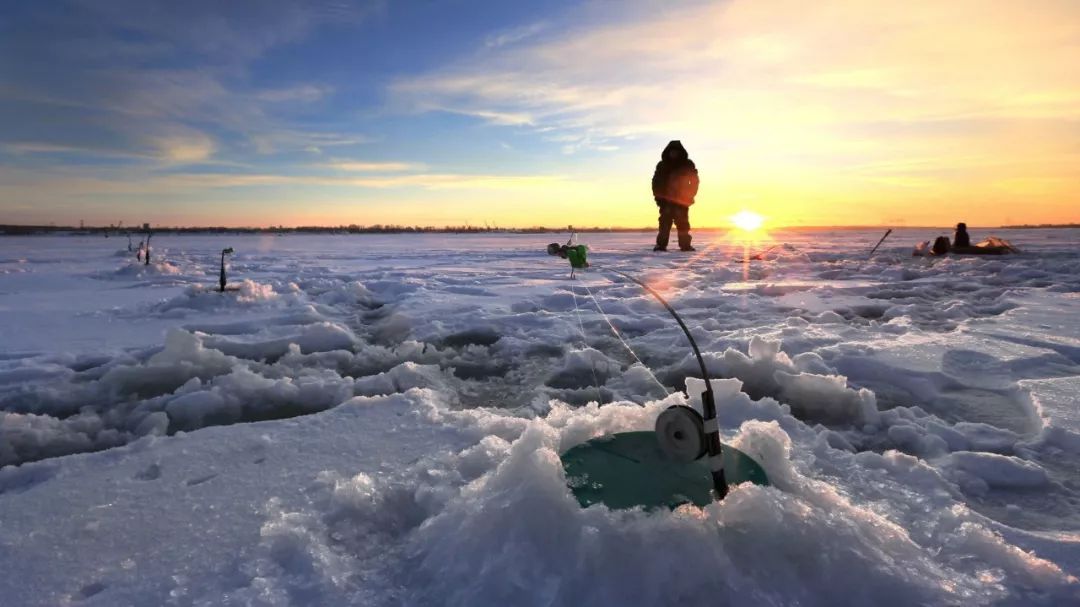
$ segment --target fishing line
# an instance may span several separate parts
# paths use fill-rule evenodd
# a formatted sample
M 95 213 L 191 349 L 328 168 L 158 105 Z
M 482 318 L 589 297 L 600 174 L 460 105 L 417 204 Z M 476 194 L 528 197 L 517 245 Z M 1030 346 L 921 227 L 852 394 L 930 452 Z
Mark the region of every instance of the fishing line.
M 583 348 L 583 352 L 588 355 L 586 351 L 588 349 L 587 336 L 584 329 L 576 294 L 576 287 L 571 283 L 571 291 L 573 298 L 575 309 L 575 314 L 577 318 L 582 339 Z M 590 355 L 589 361 L 593 379 L 593 385 L 597 394 L 597 405 L 603 404 L 602 394 L 600 388 L 600 384 L 595 367 L 595 363 Z
M 666 386 L 661 383 L 652 371 L 650 367 L 644 363 L 625 339 L 606 313 L 601 306 L 599 301 L 587 285 L 583 283 L 582 285 L 594 303 L 597 309 L 615 335 L 637 363 L 641 365 L 655 384 L 660 387 L 665 396 L 671 395 Z
M 670 304 L 656 291 L 645 283 L 632 276 L 621 271 L 610 268 L 603 268 L 602 271 L 606 271 L 614 273 L 635 283 L 642 287 L 663 305 L 676 321 L 685 334 L 689 341 L 702 373 L 702 377 L 706 383 L 706 388 L 711 392 L 711 385 L 706 367 L 698 346 L 689 329 L 682 319 Z

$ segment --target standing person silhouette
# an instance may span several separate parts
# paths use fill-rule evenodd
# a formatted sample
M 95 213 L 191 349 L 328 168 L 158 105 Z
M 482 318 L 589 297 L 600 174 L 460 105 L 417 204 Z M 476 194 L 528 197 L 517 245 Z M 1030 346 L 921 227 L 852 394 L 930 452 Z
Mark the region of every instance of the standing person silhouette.
M 676 225 L 680 250 L 685 251 L 695 251 L 691 244 L 690 226 L 688 216 L 689 207 L 694 204 L 694 198 L 699 188 L 699 177 L 695 166 L 679 140 L 673 140 L 663 149 L 661 161 L 657 164 L 652 180 L 652 190 L 655 201 L 659 209 L 659 228 L 654 251 L 666 251 L 672 223 Z

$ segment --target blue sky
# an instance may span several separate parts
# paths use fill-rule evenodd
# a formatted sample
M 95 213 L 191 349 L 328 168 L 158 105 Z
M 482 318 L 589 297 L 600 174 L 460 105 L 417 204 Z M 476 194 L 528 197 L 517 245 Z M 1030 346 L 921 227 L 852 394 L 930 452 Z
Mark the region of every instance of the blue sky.
M 0 20 L 0 223 L 142 223 L 225 225 L 388 223 L 536 225 L 649 225 L 655 212 L 646 182 L 667 139 L 682 139 L 702 170 L 702 192 L 694 215 L 712 226 L 745 207 L 787 224 L 933 222 L 1001 206 L 985 223 L 1029 220 L 1006 206 L 1019 199 L 1041 220 L 1076 220 L 1080 86 L 1077 70 L 1080 8 L 1066 0 L 911 3 L 821 1 L 812 7 L 785 0 L 710 2 L 495 2 L 44 0 L 4 4 Z

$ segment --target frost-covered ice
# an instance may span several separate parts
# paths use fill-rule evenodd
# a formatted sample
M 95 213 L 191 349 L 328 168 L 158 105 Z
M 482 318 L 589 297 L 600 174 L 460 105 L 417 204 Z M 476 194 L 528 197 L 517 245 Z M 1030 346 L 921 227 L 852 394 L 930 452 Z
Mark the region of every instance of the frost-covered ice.
M 0 239 L 0 596 L 3 605 L 627 605 L 744 604 L 749 605 L 1080 604 L 1080 230 L 999 231 L 1027 252 L 1016 257 L 912 259 L 909 245 L 932 234 L 899 229 L 870 262 L 864 259 L 878 232 L 784 232 L 762 261 L 742 262 L 745 251 L 718 234 L 699 233 L 696 255 L 652 255 L 646 234 L 582 235 L 596 267 L 570 282 L 565 262 L 543 254 L 550 235 L 412 236 L 155 236 L 154 264 L 135 264 L 113 239 L 62 236 Z M 600 434 L 649 428 L 666 405 L 698 401 L 702 385 L 682 334 L 659 305 L 635 285 L 609 278 L 604 266 L 634 273 L 667 295 L 694 331 L 712 375 L 725 439 L 764 462 L 774 487 L 738 487 L 721 503 L 667 513 L 579 508 L 566 489 L 558 453 Z M 236 248 L 229 275 L 237 290 L 216 294 L 218 254 L 225 245 Z

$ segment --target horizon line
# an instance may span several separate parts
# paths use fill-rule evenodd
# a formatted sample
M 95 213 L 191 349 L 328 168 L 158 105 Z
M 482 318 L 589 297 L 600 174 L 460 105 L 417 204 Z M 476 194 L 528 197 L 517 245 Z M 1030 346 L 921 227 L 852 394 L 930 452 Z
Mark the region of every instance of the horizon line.
M 484 232 L 601 232 L 607 231 L 644 232 L 657 230 L 656 226 L 573 226 L 557 227 L 537 225 L 531 226 L 461 225 L 429 225 L 377 224 L 302 225 L 287 226 L 281 225 L 254 226 L 218 225 L 172 225 L 150 226 L 149 231 L 226 231 L 271 232 L 305 231 L 322 232 Z M 52 224 L 0 224 L 0 235 L 12 230 L 21 232 L 33 230 L 51 232 L 142 233 L 148 230 L 143 226 L 104 225 L 94 226 L 60 226 Z M 830 224 L 798 225 L 781 225 L 761 229 L 766 232 L 773 230 L 810 230 L 911 229 L 952 229 L 954 226 L 932 225 L 846 224 Z M 984 226 L 969 224 L 969 228 L 986 229 L 1080 228 L 1079 222 L 1063 223 L 990 225 Z M 716 231 L 738 229 L 733 226 L 721 226 L 710 225 L 693 227 L 697 231 Z

